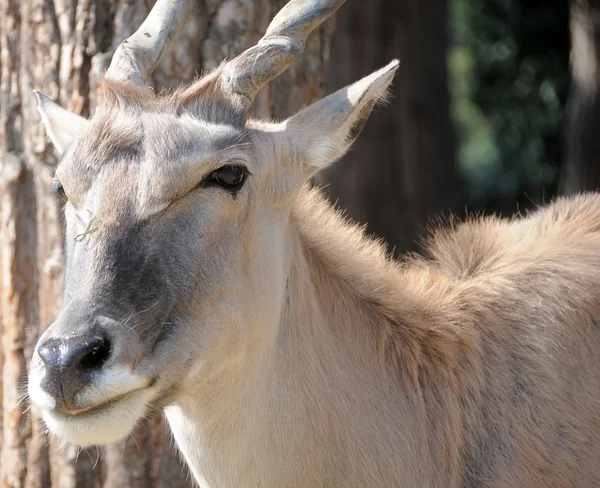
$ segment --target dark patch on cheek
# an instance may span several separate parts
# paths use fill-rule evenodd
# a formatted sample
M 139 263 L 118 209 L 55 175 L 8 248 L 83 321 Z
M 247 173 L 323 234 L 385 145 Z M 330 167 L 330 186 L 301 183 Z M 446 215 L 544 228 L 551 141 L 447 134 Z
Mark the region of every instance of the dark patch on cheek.
M 115 234 L 111 237 L 105 248 L 105 257 L 103 261 L 104 277 L 101 287 L 102 293 L 107 301 L 118 301 L 127 309 L 138 314 L 147 309 L 147 318 L 154 316 L 160 316 L 169 306 L 171 299 L 168 289 L 169 282 L 164 265 L 159 255 L 153 253 L 149 240 L 142 226 L 134 226 L 123 233 Z
M 124 291 L 133 286 L 136 280 L 135 278 L 145 266 L 146 255 L 146 251 L 145 247 L 141 241 L 135 234 L 139 234 L 139 229 L 135 229 L 123 235 L 115 235 L 111 237 L 105 249 L 106 257 L 106 266 L 109 268 L 114 287 Z
M 159 299 L 163 301 L 170 301 L 171 297 L 167 285 L 169 281 L 165 271 L 164 265 L 158 257 L 154 256 L 147 261 L 144 267 L 143 272 L 137 281 L 135 300 L 139 303 L 140 308 L 144 308 L 148 306 L 153 306 Z

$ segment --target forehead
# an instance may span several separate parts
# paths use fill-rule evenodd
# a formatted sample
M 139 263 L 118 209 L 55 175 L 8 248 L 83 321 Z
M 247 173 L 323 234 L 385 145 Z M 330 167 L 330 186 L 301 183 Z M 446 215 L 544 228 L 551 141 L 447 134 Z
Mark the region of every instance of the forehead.
M 195 184 L 210 170 L 228 160 L 249 160 L 244 155 L 243 148 L 247 147 L 245 127 L 231 123 L 219 123 L 203 119 L 184 111 L 178 111 L 168 106 L 140 106 L 132 106 L 100 108 L 60 163 L 56 173 L 73 201 L 91 206 L 90 198 L 96 201 L 103 200 L 104 187 L 110 187 L 110 200 L 115 204 L 120 200 L 126 200 L 136 206 L 141 214 L 151 213 Z
M 185 113 L 179 115 L 174 111 L 146 109 L 138 110 L 101 108 L 91 120 L 88 126 L 65 155 L 60 164 L 63 171 L 82 171 L 94 174 L 116 162 L 129 162 L 133 164 L 143 161 L 158 162 L 185 159 L 191 155 L 200 158 L 206 155 L 240 146 L 245 134 L 243 127 L 227 124 L 210 122 L 193 117 Z
M 225 123 L 217 123 L 197 118 L 185 112 L 178 114 L 175 110 L 147 108 L 108 108 L 99 109 L 83 132 L 61 160 L 57 173 L 67 176 L 80 173 L 91 178 L 105 169 L 120 163 L 157 165 L 158 170 L 165 164 L 172 165 L 177 162 L 184 164 L 190 160 L 199 161 L 212 154 L 242 148 L 246 133 L 243 126 Z

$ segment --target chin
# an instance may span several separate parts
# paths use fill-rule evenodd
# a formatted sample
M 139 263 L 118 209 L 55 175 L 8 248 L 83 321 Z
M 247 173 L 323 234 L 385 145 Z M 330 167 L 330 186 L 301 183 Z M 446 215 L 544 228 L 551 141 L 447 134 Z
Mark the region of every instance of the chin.
M 105 444 L 121 440 L 130 434 L 138 421 L 144 417 L 150 409 L 149 404 L 153 396 L 152 392 L 148 390 L 139 390 L 126 395 L 119 399 L 77 414 L 68 414 L 49 409 L 41 409 L 41 416 L 50 431 L 60 439 L 82 447 L 86 447 Z

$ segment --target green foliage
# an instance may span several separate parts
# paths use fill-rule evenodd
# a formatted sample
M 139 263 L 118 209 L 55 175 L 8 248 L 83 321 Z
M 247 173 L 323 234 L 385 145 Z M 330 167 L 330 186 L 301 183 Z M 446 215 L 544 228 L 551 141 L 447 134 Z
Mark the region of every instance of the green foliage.
M 563 153 L 563 125 L 569 80 L 568 59 L 569 44 L 568 27 L 568 5 L 564 0 L 454 0 L 452 14 L 453 45 L 449 57 L 450 82 L 453 99 L 453 114 L 459 130 L 459 168 L 468 183 L 467 202 L 479 209 L 498 199 L 517 201 L 526 193 L 532 200 L 540 201 L 555 192 Z

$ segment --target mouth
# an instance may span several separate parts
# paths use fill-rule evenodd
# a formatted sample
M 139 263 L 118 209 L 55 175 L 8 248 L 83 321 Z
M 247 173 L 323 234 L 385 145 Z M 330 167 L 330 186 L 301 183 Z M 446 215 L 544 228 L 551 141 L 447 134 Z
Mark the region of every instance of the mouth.
M 153 407 L 153 401 L 155 394 L 152 388 L 144 387 L 113 397 L 106 401 L 83 407 L 64 409 L 41 409 L 41 416 L 50 431 L 61 439 L 83 447 L 94 445 L 100 445 L 121 440 L 131 432 L 139 420 L 145 417 Z
M 83 407 L 74 407 L 70 408 L 66 407 L 60 408 L 52 411 L 53 414 L 63 415 L 69 417 L 78 417 L 95 415 L 109 409 L 128 397 L 144 389 L 143 387 L 120 395 L 112 398 L 102 403 Z

